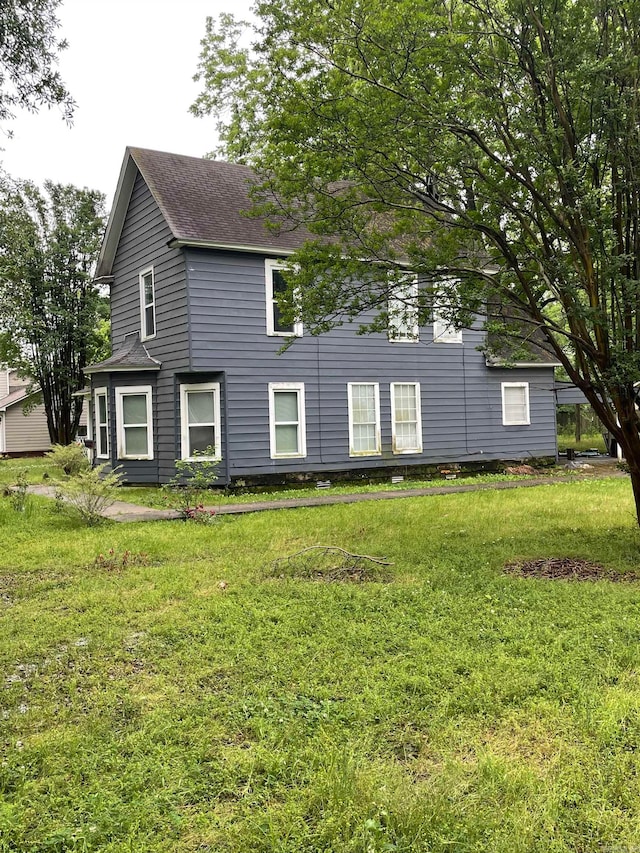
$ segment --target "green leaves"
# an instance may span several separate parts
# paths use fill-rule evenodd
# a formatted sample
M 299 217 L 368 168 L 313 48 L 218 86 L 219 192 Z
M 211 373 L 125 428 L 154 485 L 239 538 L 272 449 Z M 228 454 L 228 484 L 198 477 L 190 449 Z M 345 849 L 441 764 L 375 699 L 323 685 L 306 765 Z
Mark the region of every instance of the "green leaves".
M 91 278 L 99 249 L 104 225 L 104 197 L 99 192 L 46 182 L 44 192 L 29 182 L 6 182 L 0 187 L 0 359 L 23 370 L 42 390 L 50 436 L 53 443 L 67 444 L 74 439 L 81 411 L 81 400 L 72 395 L 83 386 L 83 368 L 88 364 L 88 356 L 98 347 L 94 332 L 106 301 Z
M 388 270 L 410 267 L 433 290 L 439 278 L 460 280 L 458 318 L 470 317 L 487 298 L 496 296 L 525 314 L 614 434 L 619 430 L 615 398 L 630 395 L 629 353 L 640 350 L 640 159 L 638 86 L 640 79 L 640 3 L 586 0 L 480 2 L 349 0 L 319 4 L 308 0 L 262 0 L 256 4 L 257 22 L 243 26 L 228 16 L 208 25 L 199 68 L 203 91 L 193 109 L 218 116 L 225 155 L 252 163 L 262 181 L 255 193 L 256 209 L 282 228 L 306 227 L 319 240 L 292 258 L 303 320 L 318 332 L 364 311 L 378 311 L 377 318 L 364 320 L 373 329 L 384 324 Z M 428 317 L 428 298 L 421 319 Z
M 74 103 L 55 67 L 58 52 L 66 47 L 66 41 L 57 39 L 56 32 L 59 25 L 56 14 L 62 0 L 4 0 L 0 9 L 0 122 L 11 118 L 16 108 L 36 110 L 41 106 L 60 106 L 65 120 L 70 121 L 73 113 Z

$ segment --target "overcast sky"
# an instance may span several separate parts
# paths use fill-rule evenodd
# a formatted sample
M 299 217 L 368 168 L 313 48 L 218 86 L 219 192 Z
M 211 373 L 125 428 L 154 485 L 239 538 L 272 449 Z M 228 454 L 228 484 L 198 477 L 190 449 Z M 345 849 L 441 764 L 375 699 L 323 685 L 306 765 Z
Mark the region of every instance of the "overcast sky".
M 200 157 L 213 149 L 216 143 L 213 118 L 196 119 L 187 111 L 200 90 L 194 80 L 207 14 L 216 17 L 222 10 L 242 14 L 249 0 L 189 0 L 110 0 L 101 4 L 93 0 L 64 0 L 59 13 L 62 33 L 70 45 L 60 56 L 59 69 L 77 105 L 73 126 L 68 127 L 57 110 L 42 110 L 35 115 L 21 114 L 10 126 L 15 136 L 1 143 L 0 160 L 5 171 L 15 178 L 28 178 L 40 184 L 46 179 L 102 190 L 111 202 L 127 144 Z

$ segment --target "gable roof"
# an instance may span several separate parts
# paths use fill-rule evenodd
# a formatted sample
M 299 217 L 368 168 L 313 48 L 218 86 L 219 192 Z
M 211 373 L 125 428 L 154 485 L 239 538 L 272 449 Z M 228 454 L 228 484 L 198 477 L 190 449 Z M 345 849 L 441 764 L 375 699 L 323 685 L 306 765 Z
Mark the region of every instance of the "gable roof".
M 20 402 L 24 401 L 29 397 L 38 392 L 39 388 L 34 388 L 29 392 L 27 391 L 27 387 L 25 386 L 19 388 L 2 398 L 0 398 L 0 411 L 6 411 L 6 409 Z
M 127 147 L 95 277 L 109 276 L 137 174 L 142 176 L 171 231 L 175 246 L 194 246 L 288 255 L 313 235 L 303 228 L 275 233 L 267 228 L 265 219 L 246 216 L 252 205 L 249 193 L 256 176 L 248 166 L 133 147 Z

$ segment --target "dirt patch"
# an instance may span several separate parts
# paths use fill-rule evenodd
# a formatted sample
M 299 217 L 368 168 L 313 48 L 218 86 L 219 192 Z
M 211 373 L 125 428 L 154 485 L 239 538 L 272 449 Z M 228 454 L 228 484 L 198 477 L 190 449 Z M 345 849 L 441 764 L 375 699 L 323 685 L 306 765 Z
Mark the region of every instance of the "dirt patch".
M 522 465 L 514 466 L 510 466 L 505 468 L 505 473 L 515 475 L 539 476 L 544 473 L 536 469 L 529 465 L 524 464 Z
M 598 563 L 580 559 L 554 557 L 535 560 L 515 562 L 506 564 L 504 568 L 504 572 L 524 577 L 531 577 L 555 580 L 566 580 L 587 581 L 606 580 L 624 582 L 640 580 L 640 572 L 635 571 L 619 572 L 608 569 Z

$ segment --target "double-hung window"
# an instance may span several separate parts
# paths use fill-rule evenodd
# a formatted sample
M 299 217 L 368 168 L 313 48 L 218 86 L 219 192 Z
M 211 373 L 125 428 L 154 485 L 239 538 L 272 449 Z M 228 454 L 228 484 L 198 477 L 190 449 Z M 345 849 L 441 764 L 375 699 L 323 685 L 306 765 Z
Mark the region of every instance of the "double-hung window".
M 287 291 L 287 284 L 285 276 L 285 268 L 283 264 L 277 261 L 266 259 L 265 266 L 266 301 L 267 334 L 273 336 L 293 336 L 300 337 L 303 333 L 302 322 L 285 323 L 282 319 L 279 301 Z
M 139 278 L 140 294 L 141 316 L 141 339 L 143 340 L 155 337 L 156 331 L 155 302 L 155 288 L 154 273 L 153 266 L 141 272 Z
M 502 396 L 502 421 L 504 426 L 519 425 L 530 425 L 529 393 L 529 384 L 525 382 L 518 383 L 514 382 L 508 383 L 506 382 L 501 384 Z
M 116 414 L 118 458 L 129 459 L 153 459 L 152 402 L 152 391 L 151 386 L 129 386 L 116 389 Z
M 220 416 L 220 387 L 219 383 L 182 384 L 180 389 L 181 401 L 181 448 L 182 458 L 188 460 L 212 458 L 219 459 L 221 455 Z M 209 448 L 213 448 L 213 452 L 203 455 Z
M 420 383 L 392 383 L 390 387 L 391 395 L 392 430 L 393 453 L 399 454 L 418 453 L 422 452 L 422 431 L 420 393 Z
M 462 330 L 457 330 L 446 320 L 442 316 L 437 309 L 434 310 L 433 331 L 433 337 L 434 343 L 448 343 L 459 344 L 463 342 L 462 334 Z
M 97 458 L 109 458 L 109 435 L 108 412 L 108 393 L 106 388 L 97 388 L 94 394 L 94 405 L 96 432 L 96 454 Z
M 460 282 L 456 279 L 447 277 L 440 281 L 437 295 L 434 300 L 433 313 L 433 337 L 434 343 L 453 343 L 458 344 L 463 342 L 461 329 L 456 329 L 444 315 L 442 305 L 454 307 L 459 301 L 458 291 Z
M 379 455 L 381 451 L 379 388 L 378 383 L 348 383 L 349 451 L 349 456 Z
M 389 295 L 387 308 L 388 324 L 388 339 L 392 342 L 419 342 L 418 311 L 418 278 L 414 276 L 405 281 L 398 283 L 393 286 Z
M 304 387 L 304 383 L 269 383 L 270 446 L 271 458 L 290 458 L 306 456 L 306 437 Z

